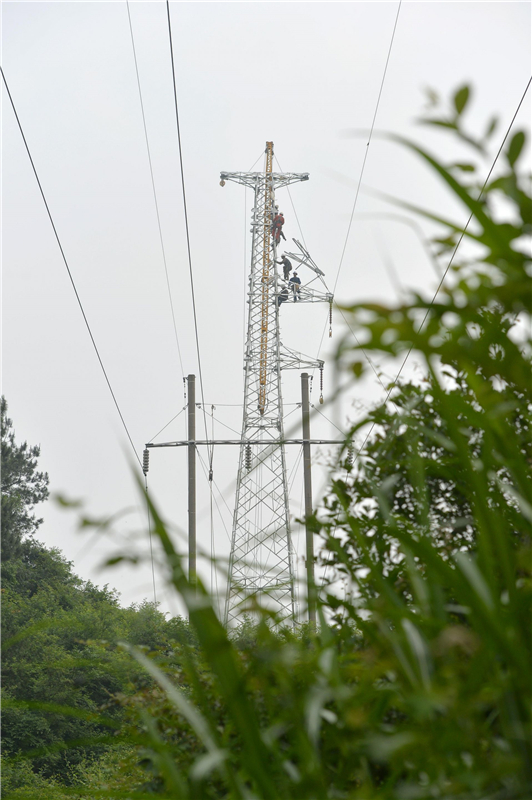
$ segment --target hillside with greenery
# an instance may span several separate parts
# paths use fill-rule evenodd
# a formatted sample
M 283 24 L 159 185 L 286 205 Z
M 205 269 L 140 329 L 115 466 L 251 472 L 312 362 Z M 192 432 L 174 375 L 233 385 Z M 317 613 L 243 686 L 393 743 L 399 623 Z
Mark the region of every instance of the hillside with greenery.
M 530 241 L 532 214 L 529 177 L 524 171 L 525 135 L 512 131 L 506 139 L 493 178 L 486 154 L 496 127 L 491 123 L 481 137 L 467 130 L 463 121 L 471 93 L 463 86 L 443 112 L 438 104 L 424 121 L 453 139 L 458 159 L 449 165 L 410 141 L 389 137 L 417 155 L 463 207 L 463 219 L 449 220 L 430 210 L 408 208 L 440 228 L 433 241 L 435 257 L 444 268 L 438 293 L 428 299 L 414 293 L 393 305 L 359 304 L 343 310 L 363 349 L 347 334 L 337 351 L 338 366 L 354 385 L 363 378 L 373 353 L 393 359 L 398 371 L 407 356 L 424 364 L 422 380 L 392 382 L 385 401 L 345 432 L 346 444 L 319 512 L 312 521 L 320 543 L 318 559 L 330 581 L 319 589 L 318 628 L 272 626 L 271 615 L 254 606 L 256 625 L 244 620 L 241 629 L 228 633 L 217 618 L 210 597 L 201 585 L 195 594 L 187 580 L 183 554 L 177 553 L 157 509 L 151 504 L 154 532 L 167 560 L 170 584 L 187 607 L 190 622 L 166 618 L 151 604 L 122 609 L 114 592 L 79 580 L 60 553 L 46 549 L 34 539 L 38 524 L 31 508 L 47 496 L 47 475 L 37 472 L 38 449 L 16 445 L 4 403 L 2 407 L 2 509 L 7 502 L 6 554 L 3 560 L 4 678 L 4 796 L 15 798 L 182 798 L 192 800 L 319 800 L 341 798 L 348 800 L 525 800 L 532 796 L 531 707 L 532 642 L 531 629 L 532 440 Z M 353 464 L 348 454 L 351 441 L 363 442 Z M 341 578 L 347 591 L 335 590 Z
M 98 776 L 126 717 L 117 696 L 125 696 L 151 684 L 145 673 L 116 643 L 122 639 L 153 652 L 166 652 L 194 639 L 187 622 L 178 618 L 169 620 L 149 601 L 127 608 L 120 607 L 117 593 L 106 586 L 102 588 L 76 577 L 72 565 L 56 550 L 47 548 L 34 537 L 41 521 L 33 514 L 33 505 L 48 498 L 48 475 L 37 470 L 39 448 L 17 443 L 6 400 L 2 398 L 2 619 L 3 792 L 8 792 L 22 785 L 37 797 L 57 784 L 78 785 L 94 768 Z M 116 763 L 130 751 L 122 746 L 112 748 Z

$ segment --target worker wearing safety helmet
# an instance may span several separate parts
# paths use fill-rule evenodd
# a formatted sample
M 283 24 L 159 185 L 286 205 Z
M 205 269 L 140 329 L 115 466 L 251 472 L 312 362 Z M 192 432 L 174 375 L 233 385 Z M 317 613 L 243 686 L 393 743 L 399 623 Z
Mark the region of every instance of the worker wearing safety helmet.
M 275 214 L 272 223 L 272 235 L 274 240 L 276 244 L 279 244 L 281 235 L 286 241 L 284 234 L 282 232 L 282 227 L 285 221 L 283 213 L 280 212 Z
M 290 261 L 286 255 L 282 255 L 280 261 L 276 261 L 277 264 L 282 264 L 283 268 L 283 274 L 284 280 L 288 280 L 292 269 L 292 265 Z
M 293 299 L 295 303 L 299 298 L 301 282 L 300 278 L 298 276 L 296 271 L 294 271 L 292 276 L 289 282 L 291 286 L 293 294 Z

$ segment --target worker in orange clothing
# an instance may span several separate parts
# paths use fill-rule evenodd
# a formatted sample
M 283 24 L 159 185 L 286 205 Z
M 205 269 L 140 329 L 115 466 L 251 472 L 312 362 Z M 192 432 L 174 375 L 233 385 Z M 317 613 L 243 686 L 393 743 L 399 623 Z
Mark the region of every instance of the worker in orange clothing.
M 285 220 L 282 212 L 278 212 L 274 216 L 272 224 L 272 234 L 275 244 L 279 245 L 281 236 L 286 242 L 286 238 L 282 231 L 282 227 L 284 224 Z

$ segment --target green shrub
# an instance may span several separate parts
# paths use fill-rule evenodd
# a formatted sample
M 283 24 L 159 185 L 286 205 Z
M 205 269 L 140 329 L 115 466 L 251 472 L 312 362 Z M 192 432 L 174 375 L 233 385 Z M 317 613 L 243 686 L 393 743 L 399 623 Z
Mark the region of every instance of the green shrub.
M 148 609 L 136 618 L 140 628 L 151 618 L 152 655 L 127 643 L 122 646 L 151 679 L 137 691 L 115 697 L 125 716 L 120 742 L 131 742 L 145 775 L 144 785 L 117 767 L 116 785 L 99 775 L 90 790 L 91 796 L 211 799 L 217 798 L 278 800 L 458 798 L 462 800 L 524 800 L 532 795 L 530 696 L 531 652 L 531 507 L 530 262 L 523 245 L 532 228 L 529 184 L 521 171 L 524 133 L 509 137 L 497 177 L 489 180 L 479 199 L 483 179 L 474 163 L 445 165 L 409 141 L 399 140 L 423 159 L 471 215 L 467 250 L 458 250 L 464 225 L 443 220 L 434 244 L 451 265 L 433 302 L 414 294 L 398 305 L 354 305 L 344 310 L 366 353 L 385 354 L 401 363 L 411 352 L 426 365 L 423 381 L 391 384 L 386 401 L 346 432 L 346 442 L 367 437 L 352 467 L 347 459 L 333 472 L 323 514 L 311 521 L 323 540 L 319 558 L 333 579 L 319 590 L 319 628 L 274 629 L 269 614 L 258 611 L 258 624 L 228 633 L 217 618 L 210 598 L 201 585 L 194 591 L 157 509 L 151 504 L 154 529 L 167 560 L 171 583 L 187 607 L 195 639 L 180 627 L 171 647 L 161 647 L 156 610 Z M 462 115 L 471 94 L 465 86 L 456 93 L 451 114 L 431 121 L 482 156 L 486 145 L 463 129 Z M 338 351 L 338 365 L 358 381 L 366 368 L 358 346 L 347 335 Z M 333 591 L 336 579 L 345 578 L 349 590 L 340 597 Z M 435 222 L 439 216 L 418 210 Z

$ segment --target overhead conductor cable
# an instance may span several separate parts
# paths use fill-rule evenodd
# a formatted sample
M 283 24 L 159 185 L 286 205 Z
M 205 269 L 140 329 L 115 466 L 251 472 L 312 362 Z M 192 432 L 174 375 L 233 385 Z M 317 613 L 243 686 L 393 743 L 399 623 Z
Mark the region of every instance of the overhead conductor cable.
M 24 133 L 3 70 L 0 66 L 0 70 L 9 99 L 21 134 L 44 204 L 49 218 L 72 286 L 93 346 L 110 392 L 129 441 L 139 465 L 142 470 L 142 464 L 126 424 L 105 368 L 97 346 L 75 283 L 67 260 L 52 216 Z
M 174 59 L 170 12 L 170 8 L 168 0 L 166 0 L 167 16 L 170 50 L 174 95 L 174 101 L 177 133 L 180 167 L 186 236 L 191 290 L 196 346 L 198 362 L 198 366 L 205 432 L 206 439 L 208 439 L 207 424 L 204 396 L 204 391 L 201 362 L 195 296 L 191 253 L 186 196 L 183 161 L 178 106 Z M 209 456 L 210 466 L 212 468 L 212 451 Z
M 129 4 L 129 0 L 127 0 L 127 10 L 133 53 L 138 90 L 142 116 L 145 139 L 151 179 L 160 242 L 170 305 L 176 344 L 182 377 L 184 373 L 175 315 L 171 291 L 165 250 L 162 232 L 159 209 L 155 185 L 152 162 L 147 129 L 142 93 L 134 38 Z
M 455 246 L 449 262 L 444 272 L 418 329 L 418 334 L 422 330 L 428 317 L 433 305 L 449 271 L 453 262 L 458 249 L 465 235 L 469 225 L 474 215 L 472 210 L 469 216 Z M 532 82 L 532 77 L 530 77 L 518 105 L 495 157 L 477 198 L 477 204 L 481 200 L 485 189 L 512 128 L 519 111 Z M 389 389 L 386 396 L 385 402 L 387 402 L 401 375 L 405 365 L 413 349 L 414 345 L 412 344 L 409 349 L 394 380 Z M 373 423 L 357 453 L 358 456 L 363 449 L 376 424 L 377 423 Z
M 397 11 L 391 37 L 384 69 L 370 129 L 367 143 L 349 222 L 348 227 L 334 284 L 332 293 L 335 294 L 350 234 L 367 159 L 385 81 L 395 36 L 397 25 L 402 4 L 402 0 L 400 0 Z M 355 333 L 352 329 L 341 309 L 340 313 L 345 323 L 349 329 L 380 384 L 384 388 L 381 378 L 375 366 L 360 343 Z M 329 319 L 329 338 L 332 334 L 332 303 L 331 305 Z M 323 332 L 318 350 L 318 358 L 321 350 L 327 326 L 326 322 Z

